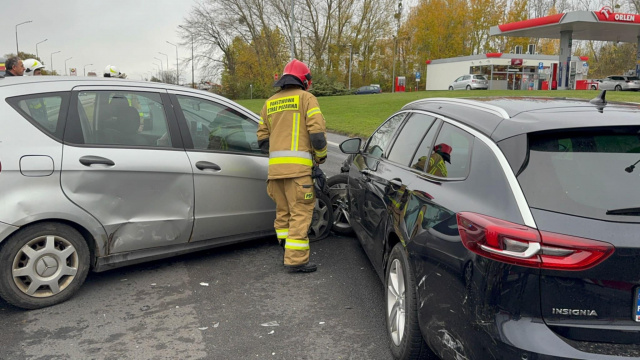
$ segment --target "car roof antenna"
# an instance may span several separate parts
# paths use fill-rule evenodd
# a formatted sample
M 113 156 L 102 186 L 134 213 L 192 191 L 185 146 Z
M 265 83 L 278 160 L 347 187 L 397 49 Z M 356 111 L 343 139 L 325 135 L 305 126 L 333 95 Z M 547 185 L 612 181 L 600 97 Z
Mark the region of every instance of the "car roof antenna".
M 606 90 L 602 90 L 598 96 L 590 100 L 589 102 L 597 106 L 599 112 L 602 113 L 604 108 L 607 104 L 607 102 L 605 98 L 606 96 Z

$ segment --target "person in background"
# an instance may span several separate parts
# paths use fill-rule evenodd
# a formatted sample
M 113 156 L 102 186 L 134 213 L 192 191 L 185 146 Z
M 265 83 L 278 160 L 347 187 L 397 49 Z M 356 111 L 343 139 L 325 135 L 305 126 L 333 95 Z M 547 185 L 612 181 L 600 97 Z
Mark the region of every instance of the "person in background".
M 25 68 L 22 60 L 16 56 L 7 59 L 5 63 L 6 69 L 5 77 L 14 76 L 23 76 L 24 72 L 25 72 Z
M 41 62 L 36 59 L 28 59 L 23 62 L 25 70 L 24 73 L 25 76 L 37 76 L 42 75 L 41 71 L 44 67 L 44 66 Z

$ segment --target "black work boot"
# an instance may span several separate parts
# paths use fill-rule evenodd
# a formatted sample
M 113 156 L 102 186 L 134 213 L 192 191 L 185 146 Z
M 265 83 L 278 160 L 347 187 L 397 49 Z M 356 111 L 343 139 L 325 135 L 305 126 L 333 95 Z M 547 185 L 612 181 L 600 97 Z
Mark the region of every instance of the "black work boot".
M 285 265 L 285 269 L 286 268 L 291 272 L 302 272 L 307 273 L 314 272 L 318 269 L 317 268 L 316 264 L 309 262 L 310 263 L 299 265 Z

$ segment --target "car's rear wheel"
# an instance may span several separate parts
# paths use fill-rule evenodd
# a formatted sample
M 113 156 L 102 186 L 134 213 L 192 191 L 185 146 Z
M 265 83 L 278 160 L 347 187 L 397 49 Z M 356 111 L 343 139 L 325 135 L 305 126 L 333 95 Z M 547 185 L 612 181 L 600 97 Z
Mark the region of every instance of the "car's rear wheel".
M 390 345 L 392 354 L 395 359 L 437 359 L 428 347 L 421 334 L 418 321 L 416 288 L 415 283 L 407 254 L 402 244 L 398 243 L 393 248 L 388 260 L 385 277 L 386 297 L 386 315 L 387 331 L 391 341 Z
M 452 91 L 453 90 L 455 89 L 451 86 L 449 86 L 448 90 Z
M 67 225 L 59 223 L 42 223 L 23 228 L 5 240 L 0 249 L 0 296 L 13 305 L 27 309 L 35 309 L 50 306 L 67 300 L 79 289 L 84 282 L 88 273 L 90 265 L 90 253 L 86 241 L 78 231 Z
M 467 85 L 466 88 L 466 90 L 471 90 L 471 89 L 470 85 Z
M 616 85 L 614 90 L 617 91 L 621 91 L 622 89 L 620 85 Z
M 595 85 L 591 85 L 591 90 L 597 90 L 597 87 Z
M 316 189 L 316 202 L 313 213 L 311 224 L 309 228 L 308 237 L 310 242 L 321 240 L 325 238 L 330 234 L 333 222 L 333 213 L 329 196 L 323 192 Z
M 348 174 L 338 174 L 328 179 L 327 184 L 329 188 L 329 195 L 334 217 L 333 221 L 332 230 L 337 233 L 343 235 L 350 235 L 353 231 L 350 224 L 349 213 L 349 207 L 347 186 L 348 182 Z

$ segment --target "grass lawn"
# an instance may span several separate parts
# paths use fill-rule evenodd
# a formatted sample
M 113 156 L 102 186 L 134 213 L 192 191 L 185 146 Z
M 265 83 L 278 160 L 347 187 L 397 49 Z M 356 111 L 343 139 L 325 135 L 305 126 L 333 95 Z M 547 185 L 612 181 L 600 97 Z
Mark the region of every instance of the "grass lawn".
M 425 91 L 401 93 L 388 93 L 365 95 L 355 95 L 328 97 L 319 97 L 318 100 L 329 130 L 346 135 L 367 137 L 387 118 L 406 104 L 417 99 L 436 97 L 457 97 L 516 96 L 559 97 L 591 99 L 598 95 L 600 91 L 586 90 L 542 91 L 487 90 L 489 91 Z M 608 92 L 606 97 L 608 101 L 640 102 L 640 92 Z M 266 99 L 255 99 L 253 100 L 239 100 L 238 103 L 255 112 L 259 113 Z

